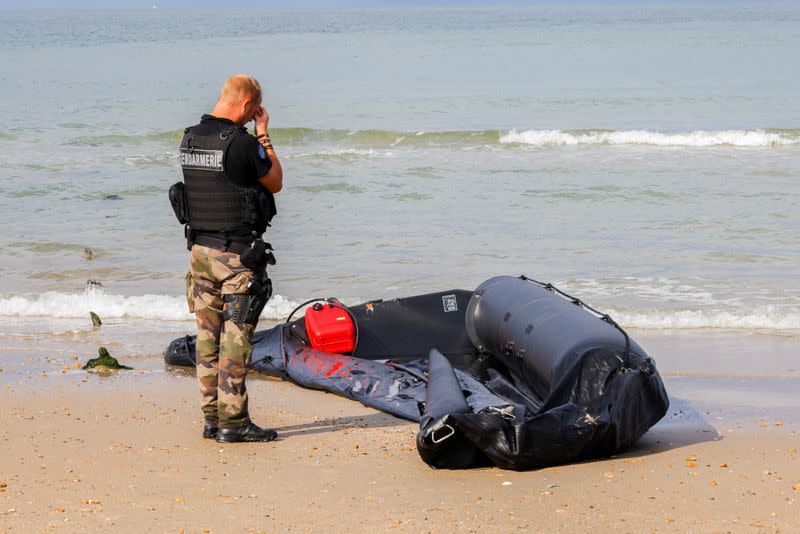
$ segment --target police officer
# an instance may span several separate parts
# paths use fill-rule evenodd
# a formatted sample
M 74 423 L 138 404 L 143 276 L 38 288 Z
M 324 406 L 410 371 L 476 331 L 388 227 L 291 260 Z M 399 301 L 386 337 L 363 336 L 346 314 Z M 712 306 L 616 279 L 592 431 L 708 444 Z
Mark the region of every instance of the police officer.
M 186 129 L 180 148 L 180 159 L 184 180 L 170 189 L 170 197 L 180 221 L 184 223 L 190 256 L 190 271 L 187 277 L 187 297 L 190 309 L 196 313 L 198 332 L 196 347 L 198 379 L 205 422 L 203 437 L 221 442 L 261 442 L 276 439 L 275 430 L 260 428 L 250 421 L 245 381 L 252 354 L 252 336 L 260 314 L 272 293 L 271 283 L 266 273 L 266 262 L 275 263 L 270 248 L 261 238 L 275 212 L 273 195 L 282 189 L 282 168 L 273 148 L 268 131 L 269 116 L 262 104 L 261 86 L 249 75 L 234 75 L 227 79 L 212 113 L 203 116 L 199 124 Z M 244 125 L 255 120 L 254 135 L 249 134 Z

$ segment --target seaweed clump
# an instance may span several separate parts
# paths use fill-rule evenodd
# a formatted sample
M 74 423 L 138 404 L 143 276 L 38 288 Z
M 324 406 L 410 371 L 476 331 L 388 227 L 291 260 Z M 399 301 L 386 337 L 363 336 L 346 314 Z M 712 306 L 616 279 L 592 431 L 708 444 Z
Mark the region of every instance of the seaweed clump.
M 99 374 L 104 375 L 110 374 L 114 371 L 119 370 L 131 370 L 133 368 L 119 364 L 118 360 L 110 355 L 108 351 L 105 347 L 99 347 L 99 357 L 91 359 L 83 366 L 83 370 L 93 371 Z

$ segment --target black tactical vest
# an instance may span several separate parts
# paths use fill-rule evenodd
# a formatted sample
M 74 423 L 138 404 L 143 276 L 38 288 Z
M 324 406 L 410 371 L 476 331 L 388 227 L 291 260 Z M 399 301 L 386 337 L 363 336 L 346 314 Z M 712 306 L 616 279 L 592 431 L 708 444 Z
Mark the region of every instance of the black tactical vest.
M 187 128 L 181 143 L 179 156 L 184 178 L 186 200 L 188 211 L 188 224 L 193 231 L 218 234 L 249 235 L 256 231 L 260 236 L 265 230 L 270 216 L 262 212 L 258 186 L 241 186 L 231 181 L 225 171 L 225 160 L 228 149 L 235 138 L 246 134 L 245 128 L 224 124 L 208 133 L 198 134 L 199 125 Z M 207 129 L 208 125 L 203 124 L 203 131 Z

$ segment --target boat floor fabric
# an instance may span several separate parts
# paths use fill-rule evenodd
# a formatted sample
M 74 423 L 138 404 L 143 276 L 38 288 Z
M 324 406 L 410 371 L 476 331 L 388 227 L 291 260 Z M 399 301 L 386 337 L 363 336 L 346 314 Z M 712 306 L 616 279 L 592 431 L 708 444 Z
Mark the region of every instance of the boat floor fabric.
M 542 400 L 498 358 L 486 355 L 474 356 L 471 368 L 453 368 L 446 357 L 432 351 L 429 359 L 377 361 L 318 351 L 304 344 L 287 324 L 254 334 L 251 369 L 268 375 L 282 377 L 305 387 L 332 392 L 401 418 L 421 423 L 416 445 L 425 463 L 438 468 L 464 468 L 490 465 L 517 470 L 538 468 L 588 458 L 609 455 L 635 442 L 666 413 L 669 403 L 662 381 L 651 358 L 632 352 L 626 361 L 617 352 L 604 348 L 589 349 L 558 369 L 548 396 Z M 194 337 L 188 336 L 174 340 L 165 352 L 165 362 L 178 365 L 194 365 Z M 446 413 L 435 411 L 436 399 L 448 399 Z M 465 401 L 470 410 L 451 409 Z

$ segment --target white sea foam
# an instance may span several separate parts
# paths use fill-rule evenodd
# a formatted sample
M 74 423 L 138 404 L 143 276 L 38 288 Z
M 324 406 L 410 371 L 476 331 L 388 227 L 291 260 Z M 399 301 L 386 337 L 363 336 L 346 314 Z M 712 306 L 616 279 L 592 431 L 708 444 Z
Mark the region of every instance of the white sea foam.
M 101 288 L 95 289 L 90 288 L 81 293 L 70 293 L 48 292 L 37 295 L 16 295 L 0 297 L 0 317 L 86 318 L 91 310 L 102 318 L 123 318 L 168 321 L 194 321 L 193 316 L 189 314 L 184 297 L 153 294 L 130 296 L 107 294 Z M 749 309 L 647 310 L 604 309 L 621 325 L 626 328 L 657 329 L 723 329 L 800 330 L 800 309 L 772 306 L 763 306 Z M 282 320 L 300 303 L 280 295 L 274 295 L 262 314 L 262 319 Z M 302 317 L 302 310 L 294 316 Z
M 667 133 L 646 130 L 606 131 L 529 130 L 520 132 L 515 129 L 499 137 L 500 144 L 522 144 L 536 146 L 567 145 L 641 145 L 664 146 L 697 147 L 729 146 L 742 147 L 764 147 L 800 144 L 800 136 L 755 130 L 696 131 L 684 133 Z
M 389 157 L 393 156 L 391 152 L 382 152 L 380 153 L 376 150 L 371 148 L 367 149 L 344 148 L 340 149 L 323 150 L 314 152 L 305 152 L 293 154 L 289 153 L 290 157 L 301 158 L 309 158 L 326 157 L 330 158 L 341 157 L 376 157 L 380 156 Z
M 609 314 L 622 326 L 626 328 L 657 329 L 716 329 L 737 330 L 741 329 L 754 330 L 800 330 L 800 310 L 796 309 L 789 310 L 782 308 L 769 306 L 743 310 L 680 310 L 676 311 L 658 310 L 636 311 L 621 311 L 609 310 Z
M 167 295 L 149 294 L 138 296 L 127 296 L 107 294 L 100 289 L 89 288 L 82 293 L 71 293 L 48 292 L 37 295 L 16 295 L 0 297 L 0 316 L 13 317 L 33 317 L 80 318 L 88 316 L 89 310 L 97 313 L 102 319 L 111 318 L 126 318 L 169 321 L 194 321 L 193 317 L 188 311 L 185 298 Z M 262 318 L 271 319 L 283 319 L 299 304 L 280 295 L 274 295 L 262 313 Z

